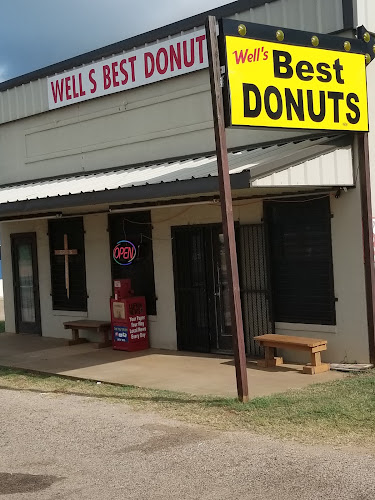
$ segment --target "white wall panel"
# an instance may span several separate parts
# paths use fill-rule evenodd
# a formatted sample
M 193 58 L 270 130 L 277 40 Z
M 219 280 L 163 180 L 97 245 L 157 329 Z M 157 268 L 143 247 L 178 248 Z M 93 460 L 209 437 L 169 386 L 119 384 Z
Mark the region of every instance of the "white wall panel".
M 350 147 L 339 149 L 333 152 L 302 163 L 253 181 L 251 186 L 256 187 L 298 186 L 350 186 L 354 185 L 353 172 L 352 151 Z
M 370 32 L 375 33 L 375 0 L 354 0 L 354 16 L 355 26 L 359 26 L 364 25 Z
M 263 6 L 231 16 L 234 19 L 295 29 L 328 33 L 337 31 L 343 28 L 343 19 L 342 0 L 280 0 Z

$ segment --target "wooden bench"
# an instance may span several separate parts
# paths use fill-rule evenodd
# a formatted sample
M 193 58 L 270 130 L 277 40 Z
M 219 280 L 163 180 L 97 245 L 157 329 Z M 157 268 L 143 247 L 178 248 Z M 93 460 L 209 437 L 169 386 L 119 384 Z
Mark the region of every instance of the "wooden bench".
M 305 365 L 303 368 L 303 373 L 310 374 L 322 373 L 330 370 L 330 364 L 321 362 L 321 352 L 327 350 L 327 341 L 320 339 L 273 334 L 266 334 L 253 338 L 265 348 L 265 359 L 258 361 L 258 366 L 269 367 L 279 366 L 283 364 L 283 357 L 275 357 L 275 348 L 291 349 L 298 350 L 309 351 L 311 355 L 311 364 Z
M 90 320 L 81 320 L 64 322 L 64 329 L 72 329 L 72 340 L 68 340 L 68 345 L 74 345 L 84 343 L 89 341 L 84 338 L 79 338 L 79 330 L 93 330 L 103 335 L 103 342 L 97 343 L 96 348 L 103 348 L 108 347 L 112 345 L 112 341 L 110 336 L 111 328 L 111 323 L 106 321 Z

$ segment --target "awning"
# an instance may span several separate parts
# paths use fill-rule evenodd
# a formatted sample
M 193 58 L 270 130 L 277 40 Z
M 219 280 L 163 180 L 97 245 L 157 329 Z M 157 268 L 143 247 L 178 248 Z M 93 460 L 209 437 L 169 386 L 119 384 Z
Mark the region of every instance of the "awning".
M 21 212 L 96 204 L 121 202 L 214 192 L 218 190 L 217 167 L 216 155 L 212 154 L 157 163 L 126 167 L 34 181 L 26 183 L 0 187 L 0 215 L 17 211 Z M 242 189 L 250 187 L 303 186 L 350 186 L 354 185 L 353 176 L 352 153 L 349 136 L 323 137 L 300 140 L 261 147 L 236 150 L 229 153 L 229 165 L 232 189 Z

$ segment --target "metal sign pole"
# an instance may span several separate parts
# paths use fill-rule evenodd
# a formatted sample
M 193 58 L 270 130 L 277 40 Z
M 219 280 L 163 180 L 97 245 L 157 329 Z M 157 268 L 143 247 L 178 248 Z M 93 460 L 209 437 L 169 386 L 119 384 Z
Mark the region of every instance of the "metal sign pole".
M 224 240 L 228 278 L 228 285 L 231 319 L 233 346 L 236 372 L 238 399 L 243 402 L 248 402 L 248 387 L 245 350 L 241 305 L 239 281 L 232 201 L 227 149 L 222 91 L 220 81 L 220 69 L 219 52 L 216 29 L 216 20 L 215 16 L 208 16 L 206 23 L 206 30 L 211 88 L 217 160 Z
M 375 329 L 374 325 L 375 319 L 375 284 L 374 241 L 373 222 L 371 196 L 370 167 L 369 156 L 368 133 L 359 133 L 358 137 L 359 174 L 361 197 L 361 205 L 363 233 L 364 257 L 367 315 L 370 362 L 375 364 Z

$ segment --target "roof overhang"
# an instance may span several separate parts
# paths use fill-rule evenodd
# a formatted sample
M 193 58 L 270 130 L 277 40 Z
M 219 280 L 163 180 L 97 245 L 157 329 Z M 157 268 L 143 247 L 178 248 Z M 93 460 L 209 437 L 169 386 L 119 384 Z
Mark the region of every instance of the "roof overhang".
M 154 164 L 146 164 L 54 178 L 37 180 L 26 183 L 4 186 L 0 188 L 0 217 L 18 213 L 26 214 L 35 212 L 95 205 L 123 203 L 139 201 L 186 196 L 195 196 L 219 191 L 216 154 L 211 153 L 203 156 L 175 159 Z M 232 190 L 239 190 L 251 187 L 341 187 L 353 185 L 352 135 L 336 136 L 301 139 L 264 146 L 230 151 L 228 157 Z

